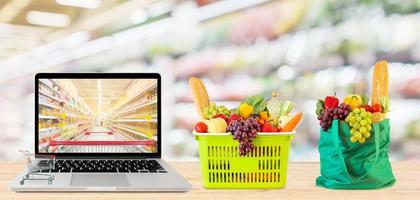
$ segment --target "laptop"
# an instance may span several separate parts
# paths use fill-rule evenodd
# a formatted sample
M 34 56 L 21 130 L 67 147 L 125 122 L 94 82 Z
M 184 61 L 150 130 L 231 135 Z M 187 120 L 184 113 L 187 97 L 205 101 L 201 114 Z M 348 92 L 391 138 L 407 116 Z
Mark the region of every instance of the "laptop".
M 35 77 L 35 158 L 31 164 L 10 183 L 9 189 L 15 191 L 163 191 L 184 192 L 191 190 L 191 185 L 161 158 L 161 143 L 162 139 L 161 122 L 161 76 L 156 73 L 38 73 Z

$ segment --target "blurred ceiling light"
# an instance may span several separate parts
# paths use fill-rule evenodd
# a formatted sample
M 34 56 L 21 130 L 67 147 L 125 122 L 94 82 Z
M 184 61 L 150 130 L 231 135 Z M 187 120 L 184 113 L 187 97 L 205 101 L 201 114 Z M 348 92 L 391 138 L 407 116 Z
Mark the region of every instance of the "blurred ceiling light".
M 318 71 L 315 75 L 315 77 L 314 79 L 317 86 L 325 86 L 329 85 L 331 81 L 333 76 L 332 75 L 331 71 L 323 70 L 322 71 Z
M 86 8 L 95 9 L 93 8 L 98 8 L 100 6 L 101 2 L 100 0 L 56 0 L 56 3 L 61 5 L 77 7 Z
M 70 19 L 68 15 L 56 13 L 47 12 L 35 11 L 31 11 L 26 14 L 26 19 L 30 24 L 46 26 L 61 27 L 67 27 L 70 23 Z
M 156 17 L 164 14 L 168 12 L 172 9 L 173 5 L 171 2 L 167 1 L 163 1 L 152 5 L 148 7 L 148 13 L 149 13 L 151 17 Z
M 232 12 L 264 3 L 265 3 L 271 0 L 245 0 L 241 1 L 235 0 L 226 0 L 222 1 L 218 1 L 201 7 L 199 13 L 199 21 L 203 21 L 206 20 Z
M 352 83 L 356 80 L 357 76 L 357 72 L 355 68 L 352 66 L 348 66 L 339 71 L 339 72 L 336 77 L 336 82 L 339 86 L 343 87 L 348 85 Z
M 19 12 L 31 2 L 31 0 L 13 0 L 15 1 L 11 1 L 5 5 L 3 7 L 0 11 L 0 22 L 6 23 L 12 20 L 13 20 L 14 17 L 19 14 Z
M 148 19 L 148 15 L 144 9 L 138 9 L 134 11 L 129 15 L 129 19 L 130 23 L 134 24 L 138 24 L 144 22 Z
M 280 79 L 285 80 L 291 80 L 295 78 L 296 74 L 295 70 L 290 66 L 286 65 L 281 66 L 278 70 L 277 73 Z

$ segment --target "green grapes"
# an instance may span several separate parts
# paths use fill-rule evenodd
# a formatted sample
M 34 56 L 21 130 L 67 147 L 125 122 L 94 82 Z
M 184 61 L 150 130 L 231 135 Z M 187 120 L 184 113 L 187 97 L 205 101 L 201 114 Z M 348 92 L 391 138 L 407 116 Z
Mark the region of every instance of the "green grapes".
M 230 116 L 230 111 L 226 107 L 221 105 L 219 106 L 217 106 L 213 101 L 209 106 L 205 107 L 203 111 L 204 111 L 204 116 L 205 114 L 206 119 L 212 119 L 215 115 L 219 114 L 223 114 L 228 117 Z
M 363 108 L 354 108 L 353 111 L 349 113 L 345 120 L 350 126 L 351 128 L 350 132 L 351 136 L 350 141 L 353 143 L 357 142 L 362 143 L 364 143 L 367 139 L 371 137 L 372 123 L 372 113 L 367 111 Z

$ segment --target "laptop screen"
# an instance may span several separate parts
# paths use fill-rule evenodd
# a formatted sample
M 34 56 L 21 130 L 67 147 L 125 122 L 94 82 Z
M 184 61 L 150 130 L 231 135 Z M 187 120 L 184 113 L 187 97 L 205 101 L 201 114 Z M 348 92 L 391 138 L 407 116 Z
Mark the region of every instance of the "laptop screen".
M 158 136 L 157 97 L 157 79 L 63 79 L 39 79 L 38 84 L 38 153 L 157 153 Z

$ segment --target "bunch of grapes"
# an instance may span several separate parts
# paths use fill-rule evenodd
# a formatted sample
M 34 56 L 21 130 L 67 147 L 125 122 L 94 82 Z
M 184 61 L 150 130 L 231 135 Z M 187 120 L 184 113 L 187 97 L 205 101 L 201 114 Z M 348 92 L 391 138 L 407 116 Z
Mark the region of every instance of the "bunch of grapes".
M 363 108 L 356 108 L 346 117 L 345 121 L 349 124 L 351 128 L 350 132 L 352 136 L 351 137 L 350 139 L 352 143 L 358 142 L 360 143 L 364 143 L 366 139 L 367 139 L 371 136 L 372 124 L 372 113 L 368 111 L 367 111 Z
M 213 102 L 208 105 L 210 106 L 205 107 L 203 111 L 204 111 L 205 117 L 208 119 L 212 119 L 215 115 L 220 114 L 225 114 L 223 115 L 228 116 L 230 115 L 230 111 L 224 106 L 222 105 L 218 106 Z
M 259 132 L 260 130 L 260 126 L 258 122 L 255 118 L 251 117 L 246 120 L 244 120 L 241 118 L 237 120 L 232 120 L 229 124 L 227 128 L 227 131 L 232 133 L 234 141 L 235 140 L 239 140 L 240 155 L 243 156 L 248 154 L 255 147 L 252 143 L 252 141 L 256 138 L 258 130 Z
M 320 120 L 320 125 L 324 131 L 327 131 L 332 124 L 332 121 L 336 119 L 341 120 L 345 120 L 351 111 L 351 107 L 349 105 L 342 103 L 337 107 L 335 108 L 326 108 L 322 113 L 317 119 Z

